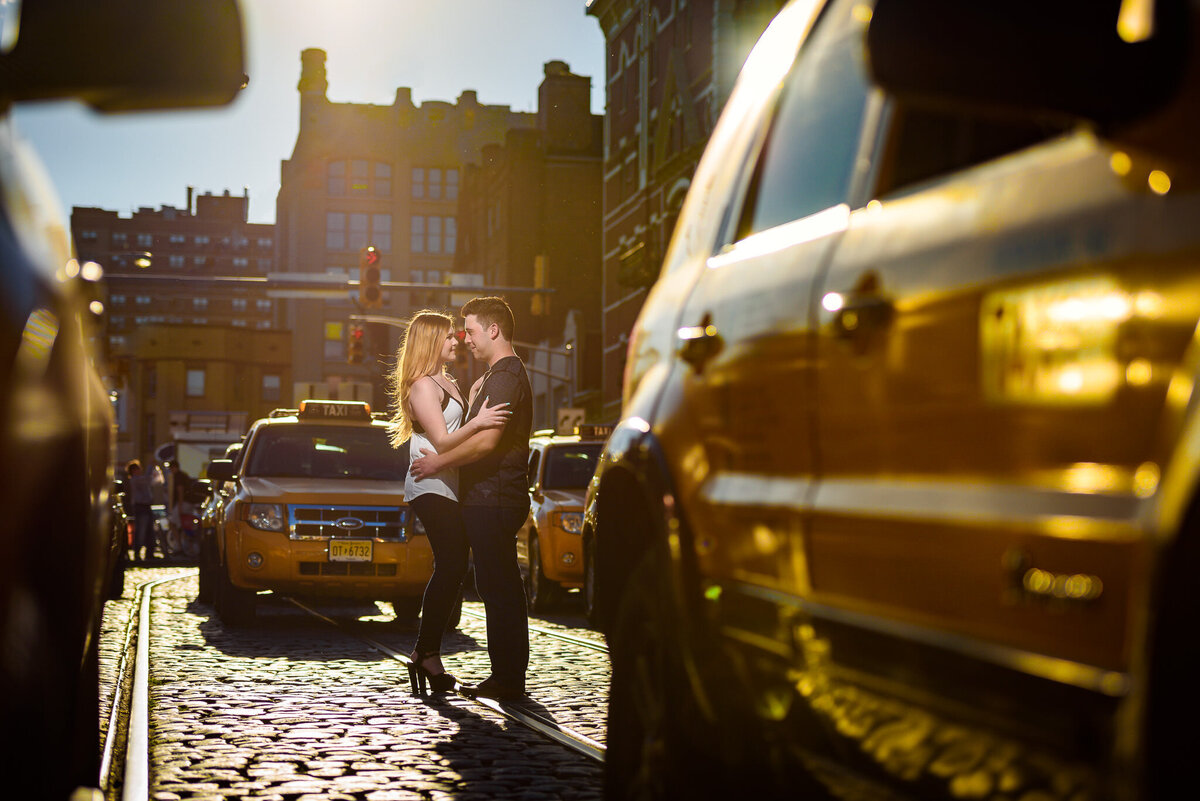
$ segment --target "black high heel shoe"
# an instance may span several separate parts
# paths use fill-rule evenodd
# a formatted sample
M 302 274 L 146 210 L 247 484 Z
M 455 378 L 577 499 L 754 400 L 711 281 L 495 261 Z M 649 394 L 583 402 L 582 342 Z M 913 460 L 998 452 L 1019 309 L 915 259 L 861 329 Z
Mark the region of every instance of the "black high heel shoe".
M 424 667 L 423 663 L 429 658 L 439 656 L 439 652 L 428 652 L 414 651 L 410 657 L 410 662 L 408 669 L 413 695 L 424 695 L 427 691 L 438 692 L 448 692 L 454 690 L 458 683 L 457 678 L 444 670 L 439 673 L 433 673 Z

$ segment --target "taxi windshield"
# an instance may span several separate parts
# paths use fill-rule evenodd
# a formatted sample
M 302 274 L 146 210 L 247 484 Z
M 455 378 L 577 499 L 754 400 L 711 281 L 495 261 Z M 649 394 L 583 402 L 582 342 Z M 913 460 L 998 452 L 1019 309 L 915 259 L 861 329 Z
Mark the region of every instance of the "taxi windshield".
M 585 489 L 592 478 L 603 443 L 594 443 L 552 447 L 547 449 L 545 457 L 546 461 L 542 487 L 547 490 L 556 489 Z
M 406 467 L 400 454 L 390 446 L 386 429 L 382 427 L 362 427 L 302 425 L 267 426 L 255 437 L 244 475 L 251 476 L 332 479 L 360 479 L 390 481 L 403 481 Z

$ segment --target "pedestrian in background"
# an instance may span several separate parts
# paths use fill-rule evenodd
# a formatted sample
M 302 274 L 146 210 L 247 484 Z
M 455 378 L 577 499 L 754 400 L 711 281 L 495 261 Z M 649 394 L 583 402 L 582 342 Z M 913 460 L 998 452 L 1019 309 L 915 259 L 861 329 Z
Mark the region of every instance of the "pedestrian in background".
M 407 442 L 410 450 L 433 449 L 437 452 L 447 451 L 483 429 L 503 426 L 510 413 L 500 405 L 484 409 L 467 425 L 463 425 L 467 405 L 454 378 L 448 372 L 445 365 L 453 360 L 458 343 L 451 316 L 431 311 L 421 311 L 411 319 L 399 348 L 396 366 L 390 378 L 395 410 L 391 443 L 398 449 Z M 434 553 L 434 570 L 425 590 L 417 640 L 411 657 L 415 671 L 436 691 L 452 690 L 457 680 L 445 670 L 440 658 L 441 639 L 461 589 L 468 564 L 469 546 L 458 501 L 458 471 L 452 467 L 419 479 L 406 475 L 404 497 L 422 523 Z
M 155 544 L 154 533 L 154 518 L 152 508 L 154 487 L 163 485 L 163 477 L 156 465 L 151 472 L 146 472 L 138 459 L 133 459 L 125 465 L 132 502 L 132 511 L 134 523 L 134 533 L 132 553 L 134 559 L 149 559 L 153 556 Z M 144 549 L 144 556 L 138 555 Z
M 426 448 L 413 454 L 409 472 L 419 480 L 451 467 L 459 467 L 459 496 L 467 534 L 474 560 L 476 586 L 485 605 L 488 647 L 493 673 L 478 685 L 462 687 L 464 694 L 501 699 L 523 697 L 529 656 L 528 623 L 524 590 L 516 550 L 516 537 L 527 516 L 530 503 L 526 471 L 529 438 L 532 425 L 532 393 L 526 369 L 513 350 L 514 322 L 510 306 L 499 297 L 474 298 L 462 307 L 467 342 L 476 358 L 488 364 L 488 370 L 472 387 L 469 404 L 468 423 L 488 405 L 506 404 L 512 415 L 505 427 L 485 429 L 446 453 L 434 453 Z

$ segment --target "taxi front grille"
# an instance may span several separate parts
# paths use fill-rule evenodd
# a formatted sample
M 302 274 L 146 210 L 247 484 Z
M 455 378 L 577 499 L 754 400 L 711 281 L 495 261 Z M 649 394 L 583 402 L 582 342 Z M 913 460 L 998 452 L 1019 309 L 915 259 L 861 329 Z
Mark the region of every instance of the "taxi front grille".
M 397 565 L 393 563 L 385 563 L 379 564 L 360 562 L 299 562 L 299 574 L 305 576 L 315 576 L 319 575 L 334 576 L 367 576 L 394 577 L 397 573 Z
M 387 541 L 406 542 L 410 535 L 411 508 L 405 506 L 288 505 L 289 537 L 294 540 L 367 539 Z

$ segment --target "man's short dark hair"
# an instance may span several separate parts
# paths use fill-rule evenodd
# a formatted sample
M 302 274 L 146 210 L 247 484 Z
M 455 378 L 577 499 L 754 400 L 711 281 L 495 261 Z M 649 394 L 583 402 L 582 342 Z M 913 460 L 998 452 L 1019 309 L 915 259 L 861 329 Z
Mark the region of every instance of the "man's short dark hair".
M 501 333 L 507 342 L 512 342 L 514 331 L 514 318 L 511 309 L 505 300 L 499 297 L 475 297 L 462 307 L 460 313 L 464 318 L 469 315 L 474 315 L 484 328 L 494 323 L 498 325 Z

